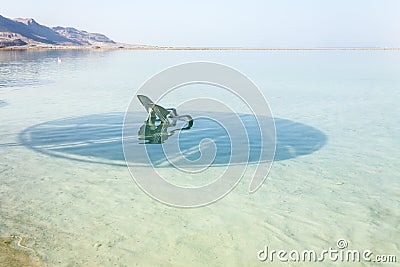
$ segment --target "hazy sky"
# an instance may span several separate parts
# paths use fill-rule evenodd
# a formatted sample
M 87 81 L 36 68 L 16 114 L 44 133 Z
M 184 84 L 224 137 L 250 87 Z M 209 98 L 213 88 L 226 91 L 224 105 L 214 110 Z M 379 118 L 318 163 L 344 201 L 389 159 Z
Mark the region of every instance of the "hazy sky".
M 400 0 L 257 0 L 240 1 L 230 0 L 204 0 L 200 1 L 180 0 L 102 1 L 69 0 L 65 1 L 45 0 L 41 1 L 20 0 L 16 1 L 2 1 L 0 14 L 7 17 L 31 17 L 40 23 L 50 26 L 70 26 L 90 31 L 103 33 L 116 41 L 135 44 L 144 44 L 166 46 L 206 46 L 289 47 L 348 46 L 400 46 Z

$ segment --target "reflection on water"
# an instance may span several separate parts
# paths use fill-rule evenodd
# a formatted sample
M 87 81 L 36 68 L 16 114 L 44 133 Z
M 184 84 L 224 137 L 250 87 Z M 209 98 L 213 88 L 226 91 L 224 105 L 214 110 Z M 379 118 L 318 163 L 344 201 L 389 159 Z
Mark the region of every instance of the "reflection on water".
M 7 105 L 7 102 L 6 102 L 2 100 L 0 100 L 0 107 L 3 107 Z
M 121 142 L 122 126 L 124 117 L 124 113 L 110 113 L 106 114 L 97 114 L 45 122 L 25 129 L 19 136 L 21 143 L 38 152 L 57 157 L 86 162 L 125 166 Z M 275 160 L 279 161 L 310 154 L 322 148 L 327 142 L 326 135 L 314 127 L 284 119 L 275 118 L 275 122 L 277 135 Z M 230 139 L 224 128 L 214 121 L 204 118 L 196 119 L 191 131 L 180 131 L 179 134 L 169 135 L 169 138 L 176 138 L 184 157 L 190 160 L 195 160 L 200 157 L 201 153 L 198 148 L 201 141 L 208 138 L 214 141 L 217 149 L 215 165 L 243 163 L 231 161 L 230 154 Z M 240 114 L 249 135 L 250 157 L 248 162 L 256 162 L 259 158 L 261 149 L 259 132 L 251 130 L 258 126 L 252 115 Z M 164 166 L 165 157 L 164 153 L 159 153 L 163 145 L 150 144 L 147 149 L 152 162 L 159 163 L 154 165 Z M 137 164 L 146 162 L 140 154 L 137 158 Z M 136 115 L 139 121 L 145 114 L 138 111 Z M 224 114 L 227 124 L 231 118 L 229 114 Z M 142 125 L 138 124 L 136 130 Z
M 150 115 L 140 128 L 138 132 L 138 140 L 145 140 L 147 144 L 161 144 L 165 141 L 171 136 L 177 132 L 184 130 L 188 130 L 193 126 L 193 121 L 186 123 L 182 126 L 181 124 L 177 125 L 177 122 L 171 124 L 164 121 L 160 121 L 156 122 L 157 120 L 155 116 Z
M 137 96 L 147 112 L 148 112 L 147 119 L 140 128 L 138 132 L 138 136 L 139 140 L 143 140 L 147 141 L 146 144 L 161 144 L 165 141 L 176 132 L 183 130 L 189 130 L 193 125 L 193 121 L 191 116 L 189 115 L 178 116 L 178 114 L 175 108 L 166 109 L 161 106 L 154 103 L 151 99 L 146 96 L 142 95 Z M 184 126 L 176 127 L 179 121 L 181 121 L 184 120 L 185 124 Z
M 75 50 L 17 50 L 13 51 L 0 51 L 0 88 L 36 86 L 52 83 L 54 82 L 55 75 L 58 71 L 59 67 L 58 57 L 64 59 L 62 64 L 67 63 L 77 64 L 81 59 L 93 54 L 97 51 Z M 73 60 L 69 62 L 68 58 Z

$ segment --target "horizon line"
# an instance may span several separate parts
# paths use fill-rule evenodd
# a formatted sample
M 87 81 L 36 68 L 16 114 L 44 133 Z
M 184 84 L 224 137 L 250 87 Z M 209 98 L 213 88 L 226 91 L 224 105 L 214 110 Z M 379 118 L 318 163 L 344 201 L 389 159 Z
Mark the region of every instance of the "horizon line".
M 134 45 L 130 44 L 116 43 L 115 45 L 95 46 L 96 45 L 88 46 L 74 46 L 52 45 L 23 46 L 16 46 L 0 47 L 0 50 L 81 50 L 89 49 L 98 50 L 233 50 L 278 50 L 400 50 L 400 47 L 247 47 L 211 46 L 207 47 L 197 46 L 163 46 L 141 45 Z

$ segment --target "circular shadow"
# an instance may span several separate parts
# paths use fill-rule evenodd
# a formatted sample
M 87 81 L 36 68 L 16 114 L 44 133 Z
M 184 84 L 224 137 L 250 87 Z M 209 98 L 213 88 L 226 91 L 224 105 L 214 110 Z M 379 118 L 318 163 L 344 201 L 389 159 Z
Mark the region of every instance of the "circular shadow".
M 119 113 L 96 114 L 50 121 L 31 126 L 19 134 L 20 142 L 27 147 L 41 153 L 51 156 L 84 162 L 121 166 L 126 166 L 122 148 L 122 129 L 124 117 L 124 113 Z M 279 161 L 310 154 L 322 148 L 327 143 L 327 136 L 319 130 L 311 126 L 285 119 L 275 118 L 276 136 L 276 150 L 274 160 Z M 177 141 L 186 158 L 194 162 L 202 153 L 197 149 L 203 139 L 213 139 L 218 150 L 213 165 L 241 164 L 246 162 L 235 162 L 235 157 L 231 157 L 230 150 L 230 139 L 223 127 L 219 127 L 211 120 L 195 119 L 193 127 L 189 130 L 182 131 L 169 137 L 165 142 Z M 239 114 L 248 134 L 250 150 L 249 164 L 259 160 L 262 147 L 260 147 L 261 139 L 260 132 L 254 116 L 247 114 Z M 146 144 L 148 153 L 152 162 L 156 166 L 170 166 L 164 164 L 166 159 L 164 154 L 160 152 L 163 146 L 159 144 Z M 232 114 L 219 114 L 218 115 L 226 125 L 231 125 Z M 146 120 L 146 113 L 136 112 L 138 124 L 136 130 L 140 128 L 142 122 Z M 147 161 L 142 158 L 146 155 L 138 155 L 137 160 L 138 165 Z M 137 145 L 146 145 L 138 139 Z M 212 113 L 206 115 L 213 117 Z M 186 151 L 190 152 L 185 155 Z

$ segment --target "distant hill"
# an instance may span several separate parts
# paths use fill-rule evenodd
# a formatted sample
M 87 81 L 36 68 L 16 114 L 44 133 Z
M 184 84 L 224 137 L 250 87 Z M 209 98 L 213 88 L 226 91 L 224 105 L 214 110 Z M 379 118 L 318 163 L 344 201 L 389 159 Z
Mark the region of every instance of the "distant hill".
M 89 33 L 85 31 L 81 31 L 74 28 L 68 27 L 64 28 L 59 26 L 53 28 L 47 27 L 38 23 L 32 18 L 24 19 L 20 18 L 12 19 L 7 18 L 0 15 L 0 47 L 15 46 L 25 46 L 23 45 L 34 46 L 43 45 L 47 46 L 51 45 L 58 46 L 96 46 L 117 44 L 114 41 L 102 34 L 96 33 Z
M 100 45 L 105 43 L 110 44 L 115 44 L 115 42 L 104 35 L 103 34 L 95 33 L 90 33 L 85 31 L 81 31 L 71 27 L 62 27 L 58 26 L 51 29 L 55 31 L 55 32 L 64 37 L 70 40 L 75 41 L 81 44 L 82 45 Z

